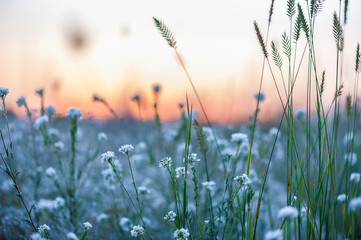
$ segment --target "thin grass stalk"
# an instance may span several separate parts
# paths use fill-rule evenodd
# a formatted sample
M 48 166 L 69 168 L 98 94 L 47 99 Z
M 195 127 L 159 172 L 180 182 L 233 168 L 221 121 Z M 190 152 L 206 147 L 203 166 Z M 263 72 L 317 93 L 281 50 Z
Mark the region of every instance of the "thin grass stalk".
M 29 223 L 35 232 L 37 232 L 37 229 L 32 218 L 31 213 L 35 205 L 34 205 L 29 209 L 26 204 L 22 193 L 18 184 L 16 180 L 17 176 L 21 173 L 13 169 L 10 159 L 13 161 L 14 159 L 13 148 L 13 144 L 11 140 L 11 134 L 8 121 L 7 115 L 7 111 L 5 101 L 5 96 L 1 96 L 2 100 L 4 111 L 5 120 L 8 132 L 10 151 L 9 153 L 9 149 L 6 146 L 5 141 L 2 130 L 0 128 L 0 134 L 4 149 L 6 153 L 6 161 L 4 157 L 0 152 L 0 156 L 5 166 L 5 169 L 1 168 L 11 179 L 13 183 L 13 187 L 14 187 L 17 193 L 17 197 L 20 199 L 23 206 L 27 214 L 28 218 L 28 220 L 24 220 Z
M 147 227 L 145 222 L 140 211 L 135 204 L 133 199 L 128 191 L 124 185 L 124 184 L 119 175 L 119 173 L 113 161 L 109 161 L 109 163 L 111 166 L 118 180 L 118 181 L 125 192 L 130 201 L 132 205 L 139 217 L 150 239 L 152 239 L 152 238 Z
M 189 108 L 188 100 L 188 96 L 187 99 L 187 107 L 188 117 L 189 119 L 187 132 L 185 144 L 185 150 L 184 157 L 185 161 L 184 162 L 185 174 L 183 184 L 183 227 L 186 228 L 187 212 L 188 203 L 187 190 L 187 184 L 188 170 L 189 150 L 190 143 L 191 137 L 192 116 L 192 109 Z
M 133 172 L 131 163 L 130 158 L 129 152 L 126 152 L 126 154 L 128 162 L 131 175 L 132 179 L 132 183 L 136 194 L 136 200 L 138 204 L 138 207 L 141 214 L 142 212 L 140 201 L 138 190 L 137 186 L 136 185 Z

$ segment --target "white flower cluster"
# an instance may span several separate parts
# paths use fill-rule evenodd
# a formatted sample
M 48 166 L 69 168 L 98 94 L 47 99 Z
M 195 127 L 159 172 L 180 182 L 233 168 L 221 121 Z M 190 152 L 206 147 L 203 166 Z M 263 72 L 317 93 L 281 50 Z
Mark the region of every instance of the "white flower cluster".
M 119 224 L 124 231 L 130 231 L 132 224 L 131 220 L 129 218 L 123 217 L 119 220 Z
M 115 153 L 112 151 L 108 151 L 102 154 L 101 155 L 101 159 L 102 163 L 109 162 L 116 158 Z
M 96 222 L 98 223 L 106 221 L 108 218 L 109 220 L 109 215 L 104 213 L 99 214 L 96 218 Z
M 51 118 L 52 115 L 53 117 L 54 113 L 55 115 L 56 109 L 51 105 L 47 107 L 47 113 L 50 118 Z
M 88 231 L 93 227 L 91 223 L 87 222 L 84 222 L 83 225 L 85 230 Z
M 59 141 L 55 143 L 54 146 L 56 149 L 57 150 L 59 151 L 63 149 L 64 147 L 64 143 L 61 141 Z
M 30 239 L 33 240 L 46 240 L 46 238 L 44 238 L 39 234 L 41 233 L 33 233 L 30 235 Z
M 196 153 L 191 153 L 188 158 L 188 164 L 190 168 L 194 168 L 196 163 L 200 161 L 200 159 L 198 158 Z M 185 162 L 185 159 L 183 159 L 183 162 Z
M 102 142 L 106 140 L 107 140 L 107 136 L 106 133 L 103 132 L 99 132 L 97 136 L 97 140 L 100 142 Z
M 131 236 L 136 237 L 140 236 L 144 234 L 144 228 L 141 226 L 137 225 L 132 227 L 134 228 L 131 230 Z
M 357 197 L 356 197 L 350 200 L 349 205 L 349 210 L 354 212 L 358 209 L 361 209 L 361 196 Z
M 189 231 L 187 229 L 183 228 L 179 229 L 178 229 L 175 231 L 173 237 L 174 235 L 175 240 L 188 240 L 190 235 Z
M 134 147 L 132 145 L 128 144 L 121 146 L 118 150 L 119 152 L 126 155 L 133 150 L 134 150 Z
M 351 183 L 353 181 L 356 183 L 360 182 L 360 177 L 361 179 L 360 173 L 351 173 L 350 178 Z
M 67 238 L 67 240 L 79 240 L 79 239 L 76 235 L 76 234 L 72 232 L 68 232 L 66 236 Z
M 179 167 L 175 169 L 176 178 L 178 178 L 182 176 L 183 178 L 185 176 L 186 172 L 185 171 L 185 167 Z
M 139 186 L 138 189 L 139 194 L 141 195 L 145 195 L 150 193 L 150 190 L 146 188 L 148 187 L 143 186 Z
M 3 98 L 7 95 L 8 95 L 9 91 L 9 89 L 1 87 L 0 88 L 0 97 Z
M 50 167 L 46 169 L 45 172 L 48 178 L 52 178 L 56 176 L 56 170 L 54 168 Z
M 236 142 L 234 143 L 241 144 L 243 142 L 249 141 L 248 140 L 248 136 L 246 134 L 242 133 L 235 133 L 231 135 L 231 142 Z
M 234 182 L 235 180 L 239 185 L 243 187 L 244 186 L 246 187 L 252 183 L 252 182 L 249 177 L 245 174 L 240 175 L 242 176 L 237 176 L 234 178 Z
M 54 200 L 46 199 L 40 199 L 38 203 L 37 204 L 37 209 L 40 210 L 45 210 L 52 211 L 54 210 L 62 207 L 65 206 L 65 201 L 62 197 L 58 197 Z
M 72 108 L 68 109 L 66 113 L 66 117 L 70 117 L 68 118 L 73 119 L 82 120 L 83 116 L 83 115 L 79 109 L 75 108 Z
M 169 221 L 174 222 L 176 217 L 176 213 L 172 212 L 174 211 L 170 211 L 165 215 L 164 219 Z
M 216 184 L 214 181 L 205 181 L 207 182 L 203 182 L 202 185 L 203 186 L 207 189 L 211 191 L 215 188 Z
M 306 113 L 304 109 L 297 109 L 294 113 L 294 114 L 297 119 L 301 119 L 305 118 Z
M 298 210 L 294 207 L 291 206 L 287 206 L 279 210 L 278 215 L 279 218 L 284 218 L 293 219 L 297 217 L 298 215 Z
M 50 227 L 48 225 L 44 224 L 42 225 L 38 228 L 38 231 L 41 235 L 48 234 L 49 230 L 50 232 Z
M 283 238 L 282 231 L 279 229 L 275 229 L 277 230 L 274 230 L 266 232 L 265 237 L 264 235 L 264 240 L 282 240 Z
M 162 159 L 159 161 L 159 167 L 168 168 L 170 168 L 172 164 L 172 159 L 170 157 L 166 157 Z
M 48 131 L 49 136 L 54 138 L 59 136 L 60 133 L 59 130 L 58 130 L 54 128 L 49 128 Z
M 346 162 L 347 160 L 350 166 L 354 166 L 357 162 L 357 156 L 355 152 L 353 152 L 351 153 L 345 154 L 344 159 Z
M 343 193 L 343 194 L 338 195 L 337 197 L 337 201 L 342 203 L 345 202 L 346 198 L 347 198 L 346 194 Z
M 44 126 L 49 122 L 49 120 L 48 116 L 44 115 L 36 119 L 35 124 L 34 122 L 34 127 L 38 130 Z
M 21 108 L 21 106 L 26 104 L 26 101 L 24 97 L 20 97 L 16 102 L 19 108 L 20 106 Z

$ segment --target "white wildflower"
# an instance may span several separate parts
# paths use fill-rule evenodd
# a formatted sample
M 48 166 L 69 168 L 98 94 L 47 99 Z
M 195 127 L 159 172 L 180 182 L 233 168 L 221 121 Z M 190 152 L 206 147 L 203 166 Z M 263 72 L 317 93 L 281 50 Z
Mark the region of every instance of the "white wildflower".
M 299 119 L 303 119 L 304 118 L 306 113 L 305 112 L 303 109 L 297 109 L 294 113 L 295 117 Z
M 279 229 L 275 229 L 277 230 L 267 231 L 264 237 L 264 240 L 282 240 L 283 238 L 282 231 Z
M 54 206 L 56 209 L 62 207 L 66 206 L 65 205 L 65 200 L 61 197 L 58 196 L 54 201 Z
M 354 212 L 355 211 L 359 208 L 361 208 L 361 196 L 357 197 L 356 197 L 350 200 L 349 205 L 349 210 Z
M 93 227 L 91 223 L 87 222 L 84 222 L 83 225 L 86 230 L 87 231 L 88 231 Z
M 278 132 L 278 128 L 274 127 L 269 130 L 269 135 L 274 136 L 276 136 Z
M 40 210 L 45 210 L 52 211 L 61 207 L 65 206 L 65 200 L 63 198 L 59 197 L 58 196 L 55 200 L 45 199 L 40 199 L 38 203 L 37 204 L 37 209 Z
M 53 178 L 56 174 L 56 172 L 54 168 L 50 167 L 46 169 L 45 172 L 48 178 Z
M 141 141 L 136 145 L 135 149 L 136 148 L 139 153 L 146 153 L 147 149 L 147 144 L 145 142 Z
M 352 153 L 345 154 L 344 158 L 346 162 L 347 160 L 350 166 L 354 166 L 357 162 L 357 157 L 356 153 L 352 152 Z
M 211 191 L 212 190 L 215 188 L 216 184 L 214 181 L 205 181 L 207 182 L 203 182 L 202 185 L 203 186 L 207 189 Z
M 343 193 L 343 194 L 338 195 L 337 197 L 337 201 L 342 203 L 345 202 L 346 198 L 347 198 L 346 194 Z
M 279 218 L 287 218 L 292 219 L 297 217 L 298 215 L 298 211 L 295 207 L 287 206 L 279 210 L 278 215 Z
M 1 87 L 0 88 L 0 97 L 3 98 L 7 95 L 8 95 L 9 91 L 9 89 Z
M 137 225 L 132 227 L 134 228 L 131 230 L 131 236 L 136 237 L 140 236 L 144 234 L 144 228 L 141 226 Z
M 248 140 L 248 136 L 246 134 L 242 133 L 235 133 L 231 135 L 231 142 L 236 142 L 234 143 L 241 144 L 243 142 L 249 141 Z
M 53 117 L 54 113 L 55 115 L 56 109 L 51 105 L 47 107 L 47 113 L 50 118 L 51 118 L 52 115 Z
M 20 106 L 21 108 L 21 106 L 26 104 L 26 101 L 24 97 L 20 97 L 16 102 L 19 108 Z
M 242 176 L 237 176 L 234 178 L 234 182 L 235 181 L 241 186 L 246 186 L 246 187 L 252 183 L 252 182 L 248 176 L 245 174 L 240 175 Z
M 357 183 L 360 181 L 360 176 L 361 178 L 360 173 L 351 173 L 350 178 L 351 183 L 352 181 L 356 181 L 354 182 Z
M 48 225 L 44 224 L 42 225 L 38 228 L 38 230 L 41 235 L 48 234 L 49 230 L 50 232 L 50 227 Z
M 190 235 L 188 230 L 183 228 L 179 229 L 178 229 L 175 231 L 173 237 L 174 235 L 175 240 L 188 240 Z
M 59 151 L 63 149 L 64 147 L 64 143 L 61 141 L 59 141 L 55 143 L 54 146 L 56 149 L 57 150 Z
M 40 210 L 46 210 L 51 211 L 55 208 L 54 201 L 49 199 L 40 199 L 38 203 L 37 204 L 37 209 Z
M 106 221 L 109 217 L 110 216 L 104 213 L 102 213 L 100 214 L 96 217 L 96 222 L 98 222 L 98 223 Z
M 40 233 L 33 233 L 30 235 L 30 239 L 33 240 L 47 240 L 41 236 Z
M 73 119 L 82 120 L 83 116 L 83 115 L 79 109 L 75 108 L 72 108 L 68 109 L 66 113 L 66 117 L 70 117 L 68 118 Z
M 351 143 L 352 139 L 353 141 L 354 136 L 353 132 L 347 132 L 343 140 L 344 144 L 346 145 L 350 143 Z
M 106 140 L 107 140 L 107 136 L 106 133 L 103 132 L 99 132 L 97 136 L 97 140 L 100 142 L 102 142 Z
M 48 131 L 49 136 L 52 137 L 58 137 L 60 132 L 58 132 L 60 131 L 54 128 L 49 128 Z
M 301 210 L 301 216 L 302 218 L 306 218 L 307 216 L 307 211 L 305 207 L 302 207 Z
M 170 168 L 172 164 L 172 159 L 170 157 L 166 157 L 162 159 L 159 161 L 159 167 L 168 168 Z
M 67 240 L 79 240 L 79 239 L 76 235 L 76 234 L 72 232 L 68 232 L 66 236 L 67 238 Z
M 103 163 L 112 161 L 112 160 L 116 158 L 115 153 L 112 151 L 108 151 L 102 154 L 101 155 L 101 160 Z
M 174 222 L 176 217 L 176 213 L 172 212 L 174 211 L 169 211 L 164 217 L 164 219 L 169 221 Z
M 132 145 L 128 144 L 121 146 L 118 151 L 123 154 L 129 154 L 129 152 L 130 152 L 135 149 L 134 148 Z
M 139 194 L 141 195 L 145 195 L 150 193 L 150 190 L 146 188 L 148 187 L 143 186 L 139 186 L 138 189 Z
M 200 159 L 198 158 L 196 153 L 191 153 L 188 158 L 188 164 L 190 168 L 194 168 L 196 163 L 200 161 Z M 185 162 L 185 159 L 183 159 L 183 162 Z
M 48 116 L 44 115 L 36 119 L 35 124 L 34 122 L 34 127 L 37 129 L 39 129 L 44 126 L 49 122 L 49 120 Z
M 130 231 L 132 224 L 131 220 L 129 218 L 123 217 L 122 217 L 119 222 L 119 224 L 124 231 Z
M 182 176 L 183 178 L 185 176 L 186 172 L 185 171 L 185 167 L 179 167 L 175 169 L 176 178 L 178 178 Z
M 3 181 L 0 186 L 0 190 L 4 191 L 2 192 L 7 192 L 13 189 L 13 183 L 11 179 L 6 179 L 8 180 L 3 180 Z

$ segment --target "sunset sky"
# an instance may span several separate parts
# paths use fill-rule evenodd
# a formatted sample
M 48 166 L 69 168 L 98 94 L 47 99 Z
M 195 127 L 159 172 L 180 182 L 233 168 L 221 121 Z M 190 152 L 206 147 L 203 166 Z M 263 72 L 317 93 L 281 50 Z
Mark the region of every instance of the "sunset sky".
M 9 88 L 10 93 L 7 99 L 9 107 L 20 115 L 24 115 L 23 109 L 17 109 L 16 99 L 23 95 L 32 109 L 39 108 L 39 99 L 34 93 L 36 89 L 44 88 L 46 105 L 52 104 L 61 115 L 70 107 L 78 107 L 89 117 L 103 119 L 112 116 L 101 104 L 92 102 L 92 94 L 96 93 L 106 98 L 120 116 L 136 116 L 136 105 L 129 99 L 138 92 L 142 99 L 142 112 L 145 117 L 152 118 L 153 111 L 152 107 L 153 99 L 151 87 L 156 83 L 162 86 L 159 102 L 160 117 L 164 120 L 173 120 L 179 118 L 178 102 L 184 102 L 187 92 L 195 109 L 199 109 L 191 87 L 172 50 L 161 37 L 152 20 L 152 15 L 164 21 L 174 34 L 178 43 L 178 48 L 187 66 L 212 121 L 223 122 L 234 122 L 245 121 L 254 112 L 256 103 L 253 95 L 258 91 L 263 57 L 254 32 L 253 21 L 256 20 L 265 35 L 270 1 L 262 0 L 249 1 L 229 0 L 221 1 L 199 0 L 168 1 L 164 0 L 138 0 L 132 1 L 110 0 L 105 1 L 87 0 L 31 0 L 0 0 L 0 86 Z M 316 22 L 316 47 L 320 72 L 326 68 L 326 98 L 330 99 L 334 92 L 336 48 L 332 33 L 332 12 L 338 9 L 338 0 L 327 0 Z M 345 44 L 343 80 L 345 84 L 345 93 L 352 92 L 354 77 L 354 59 L 356 44 L 361 41 L 361 1 L 349 1 L 348 23 L 345 30 Z M 260 117 L 265 121 L 276 117 L 280 111 L 280 103 L 267 67 L 263 91 L 266 97 L 261 106 Z M 271 27 L 270 40 L 274 40 L 280 49 L 282 31 L 289 31 L 289 22 L 285 13 L 287 1 L 276 1 L 274 18 Z M 304 99 L 306 87 L 305 75 L 301 74 L 296 86 L 296 106 L 301 107 L 306 104 Z M 303 35 L 299 45 L 299 57 L 304 47 L 305 41 Z M 277 79 L 281 79 L 279 73 L 273 64 Z M 302 67 L 304 73 L 307 68 L 305 61 Z

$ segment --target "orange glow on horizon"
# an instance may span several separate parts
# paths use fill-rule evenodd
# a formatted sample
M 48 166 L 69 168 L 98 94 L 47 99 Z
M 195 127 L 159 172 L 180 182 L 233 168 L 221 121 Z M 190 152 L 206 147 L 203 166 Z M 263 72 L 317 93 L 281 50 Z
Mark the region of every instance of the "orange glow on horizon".
M 162 38 L 151 19 L 153 15 L 164 21 L 176 37 L 179 51 L 194 82 L 209 118 L 212 122 L 223 123 L 248 123 L 256 108 L 256 101 L 253 95 L 258 92 L 263 58 L 252 24 L 254 20 L 258 21 L 262 34 L 266 33 L 268 9 L 270 1 L 258 0 L 246 2 L 231 0 L 226 4 L 216 1 L 201 0 L 197 1 L 185 0 L 176 4 L 169 1 L 155 0 L 151 2 L 142 0 L 136 2 L 111 0 L 106 2 L 91 0 L 69 1 L 39 0 L 0 1 L 0 87 L 9 88 L 10 93 L 7 99 L 7 106 L 19 116 L 24 116 L 24 109 L 16 107 L 16 100 L 24 95 L 30 108 L 38 111 L 41 99 L 33 93 L 39 88 L 45 88 L 45 106 L 53 105 L 63 117 L 68 108 L 77 106 L 84 114 L 85 118 L 104 120 L 113 118 L 112 114 L 100 103 L 93 103 L 92 98 L 94 93 L 104 97 L 119 116 L 138 119 L 138 106 L 130 98 L 135 94 L 141 94 L 141 115 L 146 120 L 152 120 L 154 116 L 154 99 L 151 88 L 154 83 L 159 83 L 162 87 L 158 105 L 161 120 L 166 122 L 178 120 L 180 115 L 178 103 L 185 103 L 187 93 L 190 102 L 200 119 L 204 120 L 198 102 L 182 69 L 176 59 L 173 51 Z M 319 74 L 326 68 L 326 80 L 324 102 L 328 107 L 332 101 L 334 90 L 336 60 L 336 50 L 332 32 L 332 15 L 334 10 L 338 8 L 338 2 L 326 1 L 322 12 L 317 17 L 315 37 L 316 54 Z M 361 2 L 351 1 L 349 8 L 349 16 L 345 36 L 342 79 L 345 85 L 344 93 L 353 92 L 354 74 L 350 66 L 354 66 L 354 52 L 357 42 L 361 40 L 361 32 L 359 28 Z M 266 65 L 262 89 L 266 97 L 260 106 L 259 121 L 263 122 L 277 120 L 282 112 L 282 106 L 268 67 Z M 279 2 L 275 7 L 268 44 L 273 40 L 281 53 L 284 61 L 284 76 L 288 76 L 288 67 L 282 50 L 281 35 L 289 30 L 289 18 L 285 15 L 286 2 Z M 295 109 L 304 108 L 307 85 L 307 51 L 297 80 L 294 101 Z M 281 75 L 276 67 L 271 63 L 283 104 L 286 102 Z M 298 46 L 296 61 L 298 67 L 305 41 L 303 34 Z

